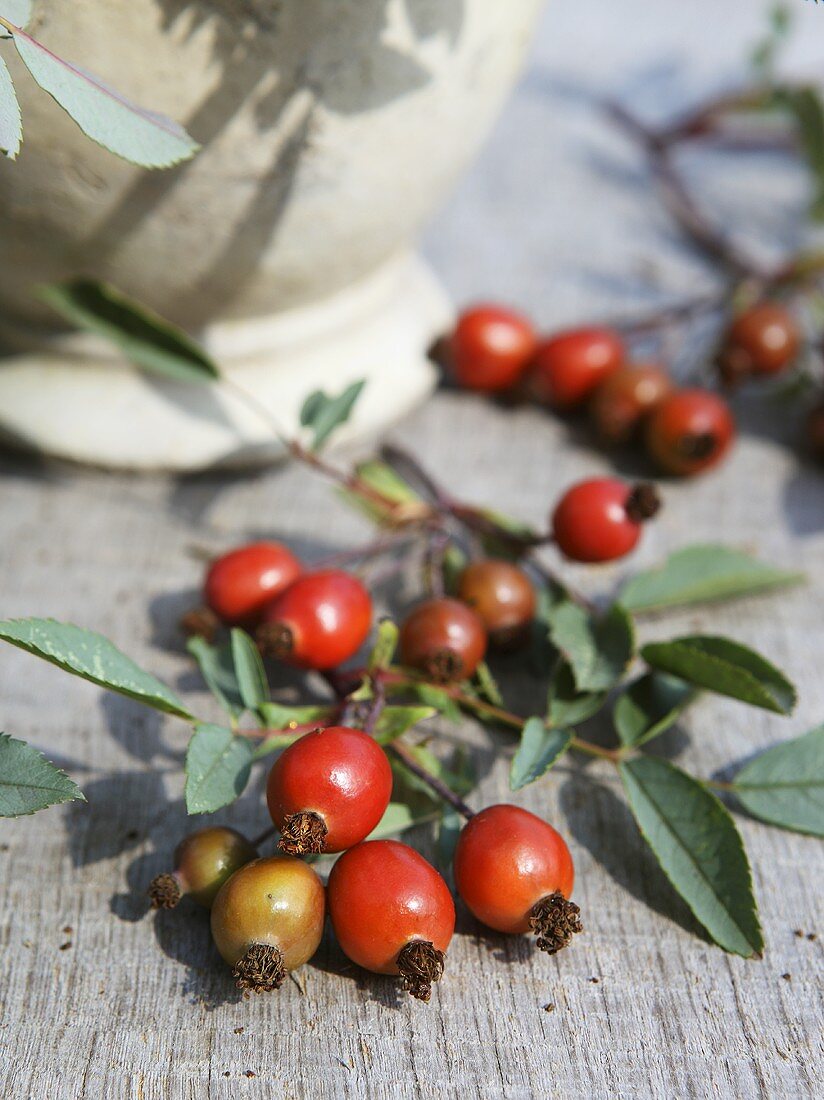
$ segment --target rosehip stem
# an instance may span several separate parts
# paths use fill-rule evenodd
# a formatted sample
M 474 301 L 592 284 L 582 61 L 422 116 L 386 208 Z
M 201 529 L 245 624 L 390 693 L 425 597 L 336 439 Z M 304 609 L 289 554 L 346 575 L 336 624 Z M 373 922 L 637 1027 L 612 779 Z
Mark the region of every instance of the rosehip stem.
M 460 797 L 438 778 L 421 765 L 403 744 L 396 740 L 386 747 L 403 763 L 406 768 L 429 786 L 443 801 L 447 803 L 467 820 L 474 816 L 474 812 Z

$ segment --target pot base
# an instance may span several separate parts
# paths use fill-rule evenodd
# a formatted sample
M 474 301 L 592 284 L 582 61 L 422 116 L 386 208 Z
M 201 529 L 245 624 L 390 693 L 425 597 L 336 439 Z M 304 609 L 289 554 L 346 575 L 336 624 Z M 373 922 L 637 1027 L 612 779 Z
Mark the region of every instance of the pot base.
M 301 404 L 309 393 L 320 388 L 334 394 L 361 377 L 367 383 L 350 420 L 333 436 L 335 445 L 358 442 L 378 434 L 421 402 L 435 386 L 436 373 L 426 353 L 433 340 L 448 327 L 453 314 L 447 296 L 427 264 L 409 253 L 389 262 L 367 278 L 324 301 L 269 318 L 219 323 L 200 336 L 231 384 L 184 384 L 136 370 L 100 339 L 82 333 L 60 337 L 43 346 L 0 360 L 0 432 L 14 445 L 72 461 L 111 468 L 150 471 L 196 471 L 211 467 L 263 465 L 283 456 L 283 448 L 274 438 L 271 424 L 235 391 L 248 393 L 287 438 L 298 434 Z

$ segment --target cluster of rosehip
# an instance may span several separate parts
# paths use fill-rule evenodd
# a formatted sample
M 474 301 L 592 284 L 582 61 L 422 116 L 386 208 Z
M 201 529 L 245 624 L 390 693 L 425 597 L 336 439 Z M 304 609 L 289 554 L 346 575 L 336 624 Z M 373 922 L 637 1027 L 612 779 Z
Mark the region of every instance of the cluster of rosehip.
M 715 466 L 725 456 L 735 436 L 735 423 L 727 403 L 719 394 L 703 388 L 677 388 L 667 371 L 656 363 L 629 363 L 625 342 L 616 330 L 605 327 L 578 328 L 540 339 L 529 320 L 512 310 L 486 304 L 463 312 L 450 336 L 438 344 L 438 355 L 461 387 L 484 393 L 516 393 L 566 415 L 587 408 L 599 439 L 607 445 L 624 444 L 641 437 L 650 457 L 663 473 L 688 477 Z M 722 383 L 729 388 L 751 378 L 776 376 L 796 362 L 802 340 L 794 318 L 782 304 L 763 300 L 739 312 L 724 335 L 715 363 Z
M 400 975 L 409 992 L 425 1001 L 443 972 L 444 956 L 454 930 L 455 908 L 448 886 L 437 870 L 409 846 L 393 840 L 367 840 L 389 805 L 393 780 L 387 753 L 372 735 L 375 711 L 355 727 L 344 724 L 313 730 L 299 737 L 276 758 L 267 782 L 267 803 L 282 854 L 260 859 L 254 845 L 234 829 L 213 826 L 188 835 L 177 848 L 174 871 L 156 877 L 149 891 L 155 908 L 172 908 L 185 893 L 211 909 L 212 938 L 243 989 L 258 991 L 277 989 L 289 971 L 311 958 L 320 943 L 327 907 L 336 938 L 350 960 L 376 973 Z M 371 595 L 357 577 L 335 568 L 306 571 L 286 546 L 268 541 L 241 547 L 214 561 L 206 576 L 205 599 L 214 622 L 253 630 L 261 652 L 299 668 L 332 675 L 365 644 L 373 623 Z M 574 867 L 567 845 L 555 829 L 532 813 L 511 805 L 495 805 L 471 816 L 459 837 L 454 860 L 456 890 L 474 916 L 490 928 L 507 933 L 537 932 L 539 947 L 552 953 L 565 946 L 581 927 L 578 908 L 570 900 Z M 400 626 L 399 643 L 402 666 L 431 683 L 446 684 L 471 678 L 490 645 L 511 648 L 527 638 L 535 612 L 536 594 L 528 574 L 508 561 L 485 559 L 468 563 L 457 581 L 456 597 L 429 598 L 412 609 Z M 568 557 L 583 561 L 604 560 L 628 553 L 638 540 L 643 520 L 657 505 L 650 487 L 604 479 L 575 485 L 561 499 L 553 515 L 554 540 Z M 315 870 L 299 856 L 340 853 L 325 888 Z

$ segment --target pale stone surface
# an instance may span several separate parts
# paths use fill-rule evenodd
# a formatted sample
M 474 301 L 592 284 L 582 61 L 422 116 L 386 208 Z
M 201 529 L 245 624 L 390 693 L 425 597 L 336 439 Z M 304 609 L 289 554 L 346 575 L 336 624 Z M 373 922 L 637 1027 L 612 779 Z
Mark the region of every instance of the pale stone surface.
M 555 960 L 537 956 L 525 940 L 486 935 L 462 912 L 446 979 L 428 1007 L 396 999 L 390 983 L 349 969 L 331 942 L 276 998 L 241 1001 L 210 945 L 206 921 L 198 912 L 145 917 L 139 895 L 184 828 L 181 765 L 187 729 L 81 683 L 15 650 L 1 649 L 0 682 L 4 729 L 53 751 L 84 787 L 90 802 L 0 825 L 0 1096 L 147 1100 L 217 1097 L 579 1097 L 813 1097 L 821 1078 L 821 942 L 795 936 L 795 929 L 821 934 L 822 843 L 738 818 L 752 861 L 768 948 L 762 962 L 730 958 L 705 942 L 639 840 L 609 767 L 570 759 L 516 799 L 559 825 L 573 846 L 587 933 Z M 686 66 L 665 94 L 673 105 L 722 75 L 732 82 L 746 41 L 758 34 L 759 14 L 748 4 L 721 11 L 707 0 L 666 10 L 646 0 L 621 5 L 560 5 L 548 12 L 532 67 L 483 163 L 430 235 L 429 253 L 458 296 L 503 293 L 532 307 L 548 323 L 639 304 L 631 277 L 636 259 L 662 257 L 666 286 L 681 292 L 704 271 L 675 244 L 631 150 L 598 121 L 588 89 L 628 89 L 631 75 L 674 58 Z M 247 537 L 277 532 L 314 557 L 365 538 L 365 524 L 333 501 L 327 486 L 300 468 L 251 477 L 205 476 L 175 481 L 97 475 L 5 457 L 2 462 L 0 573 L 4 615 L 51 615 L 100 629 L 146 666 L 180 688 L 206 714 L 209 707 L 185 658 L 174 650 L 176 614 L 189 603 L 200 568 L 189 548 L 219 550 Z M 794 427 L 752 400 L 740 406 L 747 429 L 731 461 L 706 481 L 664 486 L 667 507 L 630 564 L 570 574 L 593 592 L 609 593 L 625 574 L 690 541 L 721 539 L 811 576 L 803 590 L 644 621 L 643 639 L 706 629 L 753 643 L 799 684 L 799 707 L 790 719 L 707 698 L 659 746 L 680 764 L 706 776 L 824 720 L 824 478 L 780 445 Z M 395 433 L 445 473 L 454 492 L 540 522 L 561 485 L 609 469 L 606 460 L 558 423 L 533 411 L 508 412 L 460 395 L 441 394 Z M 481 782 L 474 804 L 506 799 L 509 740 L 466 723 L 458 735 L 476 744 Z M 258 779 L 239 805 L 219 817 L 251 832 L 266 823 Z M 824 34 L 824 11 L 800 4 L 809 36 Z M 760 177 L 748 172 L 743 190 L 769 194 Z M 424 829 L 414 837 L 429 854 L 432 840 Z M 511 683 L 512 702 L 529 707 Z

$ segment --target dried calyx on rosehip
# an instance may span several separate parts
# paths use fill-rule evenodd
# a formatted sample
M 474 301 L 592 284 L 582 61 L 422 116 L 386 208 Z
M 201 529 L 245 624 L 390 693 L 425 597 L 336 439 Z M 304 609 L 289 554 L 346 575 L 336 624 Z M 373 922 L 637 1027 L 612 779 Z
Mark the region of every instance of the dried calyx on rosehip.
M 239 987 L 260 994 L 279 988 L 289 973 L 309 960 L 315 953 L 322 937 L 325 917 L 325 892 L 320 878 L 306 863 L 288 856 L 274 856 L 253 861 L 234 873 L 222 886 L 212 906 L 211 929 L 215 944 L 232 971 Z
M 579 482 L 564 493 L 555 508 L 551 522 L 553 537 L 560 551 L 570 560 L 586 563 L 607 562 L 624 556 L 634 548 L 640 537 L 643 524 L 655 515 L 660 507 L 660 499 L 654 486 L 648 483 L 630 484 L 614 478 L 598 478 Z
M 372 601 L 364 585 L 355 577 L 341 570 L 328 569 L 302 575 L 263 610 L 261 626 L 257 629 L 256 638 L 262 653 L 301 668 L 323 670 L 335 668 L 353 656 L 368 637 L 372 621 Z
M 267 803 L 273 822 L 282 834 L 278 846 L 288 854 L 299 855 L 340 852 L 362 841 L 378 824 L 388 805 L 392 790 L 392 772 L 386 753 L 374 739 L 361 730 L 337 726 L 308 733 L 283 751 L 272 767 L 267 784 Z
M 763 301 L 743 310 L 735 317 L 724 338 L 717 360 L 718 370 L 725 384 L 732 386 L 755 376 L 773 376 L 789 368 L 796 361 L 802 342 L 801 332 L 793 315 L 780 303 Z
M 235 871 L 257 857 L 257 850 L 241 833 L 229 827 L 215 826 L 202 829 L 188 835 L 180 843 L 175 851 L 173 872 L 159 874 L 152 882 L 148 891 L 153 908 L 173 909 L 186 894 L 199 904 L 210 909 L 218 890 Z
M 421 672 L 428 678 L 439 683 L 467 679 L 473 675 L 485 655 L 487 638 L 483 622 L 477 613 L 459 600 L 447 597 L 428 599 L 415 607 L 402 623 L 399 640 L 402 661 L 407 666 Z
M 568 944 L 574 935 L 582 930 L 579 907 L 569 900 L 573 888 L 574 868 L 568 847 L 558 832 L 536 815 L 513 805 L 493 805 L 473 816 L 464 827 L 459 837 L 454 859 L 455 881 L 459 895 L 475 917 L 490 928 L 503 933 L 535 932 L 539 949 L 554 954 Z
M 372 972 L 389 975 L 400 975 L 404 988 L 415 998 L 426 1001 L 430 999 L 432 984 L 442 977 L 446 952 L 454 931 L 455 906 L 447 884 L 437 870 L 412 848 L 395 840 L 375 840 L 359 844 L 345 852 L 334 865 L 328 883 L 328 900 L 331 923 L 343 952 L 355 963 Z
M 525 572 L 517 566 L 507 561 L 495 559 L 484 559 L 472 562 L 465 568 L 458 579 L 457 594 L 460 600 L 470 606 L 478 615 L 487 631 L 490 644 L 498 649 L 511 649 L 526 641 L 536 608 L 536 596 L 534 586 Z

